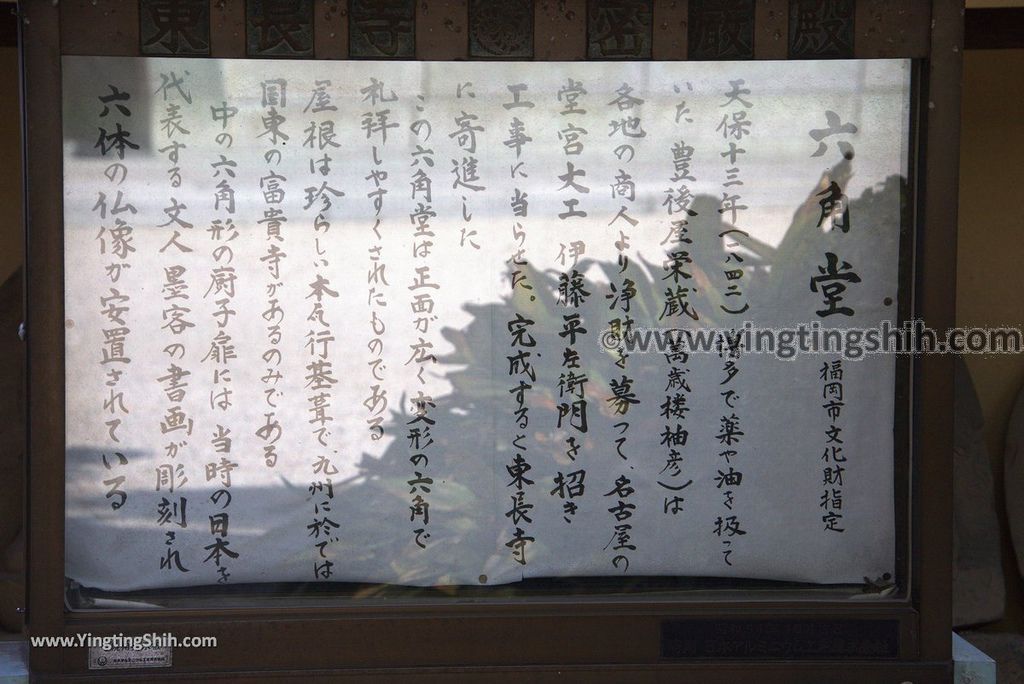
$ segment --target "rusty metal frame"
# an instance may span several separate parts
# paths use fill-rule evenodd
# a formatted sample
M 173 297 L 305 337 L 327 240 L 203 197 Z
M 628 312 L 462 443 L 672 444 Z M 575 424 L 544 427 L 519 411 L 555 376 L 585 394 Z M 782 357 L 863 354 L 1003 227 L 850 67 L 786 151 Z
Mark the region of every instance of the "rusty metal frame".
M 589 681 L 692 681 L 710 684 L 756 679 L 765 684 L 800 682 L 951 682 L 951 572 L 953 376 L 951 357 L 934 355 L 913 359 L 909 424 L 903 429 L 911 446 L 906 514 L 911 528 L 906 597 L 873 601 L 681 600 L 665 595 L 474 600 L 470 602 L 398 601 L 383 607 L 365 605 L 71 613 L 64 606 L 64 356 L 62 195 L 61 54 L 139 55 L 137 0 L 22 0 L 19 9 L 23 66 L 23 118 L 26 170 L 28 376 L 29 380 L 28 629 L 32 636 L 160 632 L 219 637 L 217 649 L 176 649 L 172 670 L 125 671 L 127 678 L 235 681 L 243 674 L 304 683 L 311 674 L 385 681 L 408 675 L 422 682 L 487 679 L 491 681 L 585 679 Z M 857 0 L 855 58 L 914 57 L 920 77 L 913 149 L 912 314 L 936 330 L 954 326 L 957 187 L 963 4 L 957 0 L 916 0 L 897 3 Z M 666 618 L 893 619 L 899 623 L 899 655 L 889 660 L 719 662 L 666 660 L 659 653 L 661 624 Z M 535 3 L 535 60 L 580 60 L 586 56 L 586 0 Z M 417 59 L 468 59 L 467 30 L 466 2 L 457 0 L 417 2 L 416 49 Z M 38 681 L 111 681 L 116 671 L 88 672 L 85 648 L 32 648 L 30 666 Z M 658 61 L 687 58 L 687 0 L 654 3 L 652 57 Z M 210 0 L 211 57 L 245 58 L 245 14 L 243 0 Z M 754 59 L 786 58 L 789 12 L 786 0 L 757 0 Z M 347 54 L 347 17 L 335 0 L 315 2 L 314 58 L 344 58 Z

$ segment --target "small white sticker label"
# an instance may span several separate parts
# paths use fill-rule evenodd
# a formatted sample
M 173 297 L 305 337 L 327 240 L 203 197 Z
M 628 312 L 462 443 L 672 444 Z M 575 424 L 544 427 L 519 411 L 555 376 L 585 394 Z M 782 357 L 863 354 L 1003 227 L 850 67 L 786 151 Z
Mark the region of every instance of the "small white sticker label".
M 89 647 L 89 669 L 118 669 L 168 667 L 172 666 L 172 650 L 170 646 L 154 648 L 134 649 L 117 649 L 105 650 L 100 647 Z

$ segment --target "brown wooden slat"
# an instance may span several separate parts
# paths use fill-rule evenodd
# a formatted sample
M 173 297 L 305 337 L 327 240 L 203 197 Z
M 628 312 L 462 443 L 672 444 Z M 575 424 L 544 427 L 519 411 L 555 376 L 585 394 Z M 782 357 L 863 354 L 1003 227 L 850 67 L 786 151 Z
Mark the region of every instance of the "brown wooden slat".
M 965 49 L 1024 49 L 1024 6 L 1015 8 L 982 8 L 968 9 L 965 14 L 964 45 Z
M 245 26 L 245 9 L 243 0 L 212 0 L 211 9 L 211 56 L 218 58 L 245 58 L 246 43 Z
M 529 664 L 566 667 L 609 666 L 654 668 L 675 665 L 678 661 L 660 659 L 662 621 L 673 614 L 666 608 L 652 608 L 653 616 L 637 606 L 594 606 L 584 615 L 575 604 L 567 601 L 547 607 L 498 602 L 491 605 L 451 606 L 430 609 L 364 610 L 360 617 L 339 609 L 333 613 L 345 619 L 313 618 L 299 615 L 271 620 L 207 619 L 210 613 L 187 620 L 172 614 L 142 620 L 125 611 L 116 619 L 107 618 L 101 626 L 94 621 L 67 626 L 64 635 L 86 630 L 97 635 L 170 631 L 179 636 L 217 636 L 217 649 L 175 649 L 174 664 L 180 674 L 217 670 L 238 672 L 257 666 L 264 672 L 282 669 L 382 668 L 483 667 L 495 664 L 523 665 L 514 658 L 516 653 L 529 654 Z M 821 662 L 791 660 L 771 663 L 737 662 L 727 664 L 745 676 L 730 681 L 743 682 L 754 673 L 774 669 L 792 673 L 800 667 L 812 668 Z M 760 608 L 761 617 L 808 619 L 815 610 L 809 606 L 783 607 L 777 605 Z M 719 602 L 711 607 L 674 609 L 693 617 L 728 618 L 738 612 Z M 85 648 L 66 648 L 66 672 L 87 673 Z M 853 607 L 847 602 L 838 612 L 851 619 L 870 619 L 880 612 L 863 602 Z M 904 608 L 887 612 L 887 618 L 914 623 L 913 611 Z M 343 649 L 309 648 L 310 634 L 316 634 L 320 643 L 345 644 Z M 892 660 L 882 663 L 876 660 L 858 664 L 878 668 L 879 676 L 895 665 Z M 848 665 L 829 663 L 834 676 Z M 867 676 L 859 682 L 894 681 Z M 255 659 L 252 644 L 264 644 Z M 831 677 L 814 683 L 840 681 Z M 509 653 L 509 644 L 515 644 L 515 653 Z M 759 610 L 748 605 L 747 614 Z M 797 676 L 784 682 L 802 681 Z M 104 680 L 114 671 L 104 671 Z M 574 635 L 568 643 L 564 635 Z
M 758 0 L 755 6 L 754 49 L 756 59 L 775 60 L 787 58 L 788 48 L 788 26 L 789 4 L 788 0 Z
M 28 611 L 25 619 L 31 634 L 59 634 L 63 629 L 64 557 L 64 484 L 65 446 L 63 242 L 60 25 L 60 8 L 50 2 L 31 2 L 23 6 L 24 20 L 21 24 L 23 52 L 22 94 L 23 98 L 23 143 L 25 151 L 26 291 L 26 308 L 28 415 L 28 434 L 27 577 Z M 61 649 L 32 649 L 29 655 L 32 673 L 58 673 L 64 666 Z
M 61 32 L 61 53 L 71 55 L 100 55 L 139 56 L 139 9 L 137 0 L 63 0 L 59 5 L 61 26 L 76 28 Z
M 317 59 L 346 59 L 349 54 L 349 34 L 347 3 L 345 0 L 320 0 L 314 4 L 314 54 Z
M 673 2 L 655 2 L 654 7 L 653 30 L 653 42 L 652 57 L 656 60 L 683 60 L 687 59 L 688 43 L 688 0 L 677 0 Z
M 928 56 L 930 44 L 931 3 L 926 0 L 902 0 L 895 2 L 888 0 L 859 0 L 856 7 L 855 22 L 854 56 L 858 58 L 886 58 L 903 57 L 922 58 Z
M 353 59 L 414 59 L 416 54 L 415 38 L 416 34 L 416 0 L 349 0 L 348 5 L 348 56 Z

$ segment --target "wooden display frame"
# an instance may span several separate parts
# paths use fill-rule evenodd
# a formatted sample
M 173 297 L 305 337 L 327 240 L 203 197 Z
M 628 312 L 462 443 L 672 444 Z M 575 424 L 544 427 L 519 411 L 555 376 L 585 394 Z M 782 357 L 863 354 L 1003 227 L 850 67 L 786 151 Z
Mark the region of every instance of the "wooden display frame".
M 298 682 L 314 674 L 388 681 L 404 676 L 426 681 L 531 680 L 641 681 L 760 682 L 951 682 L 951 598 L 953 402 L 953 359 L 948 354 L 914 357 L 907 398 L 908 425 L 896 427 L 910 446 L 904 514 L 909 541 L 903 575 L 906 596 L 868 601 L 681 598 L 667 594 L 601 595 L 449 601 L 425 599 L 393 601 L 382 607 L 353 601 L 342 605 L 73 612 L 65 610 L 64 545 L 64 321 L 62 201 L 61 55 L 74 54 L 141 56 L 138 0 L 22 0 L 19 9 L 22 52 L 27 236 L 26 280 L 29 407 L 28 589 L 27 624 L 31 636 L 167 633 L 218 637 L 216 649 L 174 649 L 172 668 L 90 671 L 85 647 L 32 648 L 29 667 L 38 681 L 107 681 L 124 678 L 236 681 L 243 675 Z M 954 0 L 916 0 L 897 3 L 857 0 L 853 58 L 913 57 L 916 71 L 911 144 L 911 234 L 907 313 L 939 331 L 954 326 L 957 187 L 963 4 Z M 726 624 L 746 625 L 745 638 L 795 622 L 826 630 L 838 623 L 876 625 L 880 621 L 895 627 L 899 646 L 892 658 L 687 659 L 670 656 L 674 630 Z M 533 52 L 535 60 L 583 60 L 587 56 L 586 0 L 534 3 Z M 469 59 L 467 2 L 417 2 L 415 42 L 417 59 Z M 210 57 L 246 58 L 244 0 L 210 0 Z M 790 4 L 782 0 L 754 2 L 754 59 L 785 59 Z M 685 24 L 688 2 L 653 2 L 652 59 L 686 59 L 687 33 L 663 28 Z M 347 56 L 347 15 L 336 2 L 314 2 L 313 59 L 337 59 Z

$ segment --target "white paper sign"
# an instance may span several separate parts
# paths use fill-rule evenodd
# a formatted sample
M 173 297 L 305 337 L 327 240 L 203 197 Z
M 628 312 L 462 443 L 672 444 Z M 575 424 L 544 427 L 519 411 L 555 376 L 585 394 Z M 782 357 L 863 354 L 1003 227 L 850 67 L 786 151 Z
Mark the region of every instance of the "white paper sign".
M 789 326 L 863 330 L 896 319 L 901 194 L 908 138 L 909 62 L 905 60 L 694 63 L 498 63 L 273 61 L 64 57 L 63 68 L 67 449 L 67 576 L 85 585 L 112 590 L 224 583 L 350 581 L 414 585 L 507 583 L 535 577 L 678 575 L 856 584 L 894 570 L 893 445 L 895 361 L 892 355 L 730 354 L 729 344 L 687 354 L 669 348 L 621 352 L 623 329 L 754 330 Z

